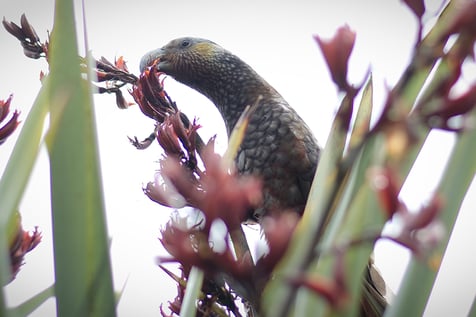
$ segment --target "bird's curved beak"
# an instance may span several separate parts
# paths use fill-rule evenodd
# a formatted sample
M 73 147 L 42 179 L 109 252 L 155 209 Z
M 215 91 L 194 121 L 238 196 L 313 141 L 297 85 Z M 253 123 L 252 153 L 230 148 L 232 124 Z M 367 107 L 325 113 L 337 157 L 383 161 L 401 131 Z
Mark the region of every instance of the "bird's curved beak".
M 158 48 L 147 53 L 141 58 L 140 65 L 140 73 L 144 72 L 146 68 L 152 65 L 157 59 L 161 59 L 164 55 L 165 52 L 163 48 Z

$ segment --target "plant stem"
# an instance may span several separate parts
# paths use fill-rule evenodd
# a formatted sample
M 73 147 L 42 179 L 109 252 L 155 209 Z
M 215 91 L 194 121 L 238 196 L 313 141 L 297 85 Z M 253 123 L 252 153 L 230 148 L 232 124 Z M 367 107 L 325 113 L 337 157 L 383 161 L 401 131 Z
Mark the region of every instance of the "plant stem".
M 180 317 L 196 317 L 196 307 L 195 303 L 199 296 L 203 281 L 204 277 L 204 274 L 202 270 L 196 267 L 192 267 L 191 271 L 190 271 L 186 289 L 180 313 Z

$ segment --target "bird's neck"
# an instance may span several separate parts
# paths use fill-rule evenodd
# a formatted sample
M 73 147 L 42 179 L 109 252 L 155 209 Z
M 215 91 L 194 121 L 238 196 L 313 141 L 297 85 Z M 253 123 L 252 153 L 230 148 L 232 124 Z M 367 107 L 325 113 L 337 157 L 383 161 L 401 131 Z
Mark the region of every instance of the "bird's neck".
M 199 81 L 195 82 L 191 86 L 209 98 L 216 106 L 224 119 L 228 135 L 230 134 L 236 123 L 246 107 L 254 105 L 260 98 L 267 99 L 275 97 L 279 94 L 260 76 L 249 66 L 237 57 L 231 54 L 229 55 L 225 54 L 222 60 L 214 61 L 221 67 L 214 67 L 214 72 L 201 77 Z
M 214 92 L 205 95 L 214 103 L 224 120 L 228 135 L 230 135 L 238 120 L 246 108 L 255 104 L 262 98 L 264 94 L 269 95 L 268 91 L 269 87 L 259 82 L 252 83 L 248 82 L 244 84 L 238 85 L 231 89 L 226 89 L 235 85 L 230 82 L 229 85 L 218 89 L 218 92 Z

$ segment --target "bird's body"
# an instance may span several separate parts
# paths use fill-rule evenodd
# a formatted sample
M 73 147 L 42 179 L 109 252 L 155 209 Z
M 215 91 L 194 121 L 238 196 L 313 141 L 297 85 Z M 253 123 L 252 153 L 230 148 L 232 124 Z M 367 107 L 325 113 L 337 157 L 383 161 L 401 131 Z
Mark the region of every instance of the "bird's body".
M 246 106 L 257 104 L 256 109 L 251 116 L 247 129 L 236 158 L 236 166 L 239 173 L 255 175 L 263 180 L 263 204 L 248 215 L 248 220 L 257 221 L 265 214 L 292 210 L 302 214 L 319 159 L 320 148 L 310 129 L 296 112 L 288 104 L 281 95 L 248 65 L 235 55 L 208 40 L 192 38 L 181 38 L 171 42 L 159 50 L 150 53 L 144 57 L 141 64 L 143 68 L 158 58 L 158 66 L 159 70 L 173 77 L 178 81 L 198 91 L 209 98 L 215 104 L 223 118 L 229 135 Z
M 308 197 L 311 185 L 319 161 L 320 148 L 310 129 L 301 118 L 288 104 L 281 95 L 248 65 L 239 58 L 211 41 L 197 38 L 180 38 L 172 41 L 160 49 L 150 52 L 143 57 L 141 63 L 141 71 L 155 62 L 159 71 L 171 76 L 180 82 L 198 91 L 210 99 L 218 109 L 224 120 L 229 135 L 246 106 L 258 104 L 252 114 L 236 159 L 238 173 L 256 175 L 263 180 L 263 201 L 261 206 L 248 215 L 246 220 L 259 221 L 262 216 L 277 212 L 293 212 L 302 213 Z M 378 316 L 382 314 L 386 303 L 369 274 L 365 275 L 364 285 L 365 295 L 362 304 L 362 316 Z M 371 270 L 370 265 L 367 270 Z

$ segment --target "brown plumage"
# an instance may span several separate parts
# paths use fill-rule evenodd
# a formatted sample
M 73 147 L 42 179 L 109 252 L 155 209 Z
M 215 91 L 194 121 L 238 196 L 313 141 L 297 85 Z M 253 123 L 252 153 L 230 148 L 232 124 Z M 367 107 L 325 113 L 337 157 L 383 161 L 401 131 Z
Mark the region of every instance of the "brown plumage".
M 205 39 L 185 37 L 173 40 L 161 48 L 146 54 L 141 61 L 141 71 L 156 61 L 159 71 L 166 73 L 178 81 L 200 92 L 213 102 L 223 117 L 229 135 L 243 111 L 249 105 L 259 104 L 251 116 L 250 121 L 236 159 L 238 173 L 255 175 L 263 179 L 263 202 L 261 206 L 248 215 L 248 220 L 259 221 L 262 216 L 274 212 L 292 211 L 302 214 L 319 159 L 320 148 L 310 129 L 300 117 L 288 104 L 281 95 L 249 66 L 238 57 L 211 41 Z M 364 291 L 371 297 L 362 304 L 362 315 L 367 316 L 375 316 L 366 310 L 383 312 L 386 303 L 373 284 L 370 274 L 366 274 Z

